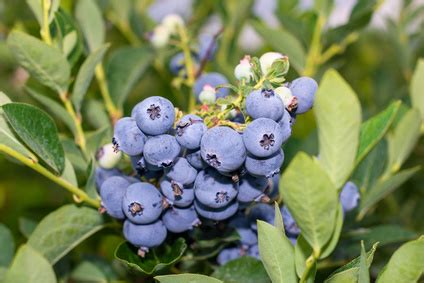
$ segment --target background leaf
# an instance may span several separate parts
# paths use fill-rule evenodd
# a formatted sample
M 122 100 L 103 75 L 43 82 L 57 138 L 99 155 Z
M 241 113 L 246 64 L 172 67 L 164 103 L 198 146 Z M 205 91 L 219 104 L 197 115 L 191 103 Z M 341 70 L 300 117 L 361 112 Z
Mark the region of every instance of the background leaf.
M 59 140 L 56 126 L 51 118 L 43 111 L 31 105 L 20 103 L 10 103 L 2 106 L 5 115 L 9 123 L 17 134 L 26 145 L 35 153 L 48 165 L 59 174 L 63 172 L 65 163 L 64 156 L 64 150 Z
M 424 271 L 424 238 L 423 236 L 418 239 L 414 241 L 411 241 L 403 245 L 393 254 L 388 263 L 384 268 L 378 277 L 376 282 L 380 283 L 391 282 L 417 282 L 423 273 Z
M 55 274 L 52 268 L 47 260 L 39 253 L 28 245 L 22 245 L 19 249 L 14 259 L 12 264 L 5 277 L 4 283 L 52 283 L 56 282 Z
M 337 245 L 339 241 L 340 235 L 342 231 L 344 219 L 344 213 L 342 205 L 339 203 L 338 207 L 337 212 L 336 220 L 334 230 L 331 237 L 329 241 L 325 246 L 320 257 L 320 259 L 322 259 L 328 257 L 333 252 Z
M 0 240 L 1 246 L 0 251 L 1 249 L 0 256 L 0 266 L 5 267 L 7 267 L 10 263 L 13 257 L 15 250 L 15 242 L 12 234 L 10 231 L 4 224 L 0 223 Z
M 263 265 L 261 261 L 251 257 L 247 256 L 243 256 L 243 257 L 230 261 L 224 265 L 217 268 L 211 276 L 221 280 L 227 283 L 236 283 L 240 282 L 247 283 L 269 283 L 271 282 Z
M 368 283 L 370 282 L 370 278 L 369 273 L 367 262 L 367 255 L 364 246 L 363 242 L 361 240 L 361 250 L 359 267 L 358 276 L 358 283 Z
M 257 220 L 258 234 L 258 242 L 261 259 L 268 274 L 272 282 L 294 282 L 297 280 L 295 270 L 293 245 L 291 243 L 279 228 L 276 227 L 263 221 Z
M 107 66 L 107 79 L 111 97 L 115 104 L 122 107 L 132 89 L 136 83 L 149 66 L 153 58 L 153 55 L 149 49 L 145 47 L 136 48 L 130 47 L 126 47 L 117 50 L 112 54 Z
M 9 35 L 7 42 L 9 48 L 14 55 L 20 65 L 26 69 L 31 75 L 42 84 L 47 86 L 54 90 L 59 94 L 64 94 L 67 90 L 70 77 L 70 67 L 66 59 L 58 49 L 50 46 L 36 38 L 21 32 L 16 31 L 12 31 Z
M 422 92 L 424 88 L 424 59 L 420 59 L 417 64 L 417 66 L 413 75 L 411 82 L 410 88 L 410 92 L 412 104 L 412 106 L 420 111 L 421 117 L 422 122 L 424 123 L 424 96 Z
M 87 43 L 89 51 L 92 52 L 96 50 L 101 47 L 105 40 L 105 27 L 101 12 L 101 11 L 97 5 L 95 0 L 79 0 L 76 5 L 75 10 L 75 16 L 81 28 L 83 34 Z
M 360 125 L 361 117 L 361 109 L 357 98 L 354 92 L 344 79 L 334 70 L 330 70 L 325 73 L 318 89 L 314 106 L 314 112 L 317 120 L 319 143 L 319 160 L 333 181 L 337 189 L 343 185 L 353 169 L 359 142 Z
M 149 253 L 146 253 L 145 257 L 141 258 L 137 253 L 137 248 L 131 245 L 127 242 L 121 243 L 117 248 L 115 252 L 115 257 L 120 261 L 125 264 L 129 267 L 136 271 L 147 274 L 153 274 L 167 267 L 171 266 L 179 260 L 186 250 L 187 246 L 183 238 L 178 238 L 172 245 L 164 244 L 156 248 L 150 249 Z
M 31 9 L 39 24 L 41 27 L 42 21 L 42 0 L 26 0 L 26 1 L 28 5 Z M 50 0 L 51 4 L 50 3 L 51 6 L 49 12 L 49 23 L 51 22 L 54 17 L 55 12 L 59 9 L 60 4 L 60 0 Z
M 301 230 L 304 237 L 313 248 L 316 253 L 320 253 L 321 250 L 331 237 L 335 224 L 338 199 L 337 191 L 328 176 L 318 163 L 302 152 L 297 154 L 284 173 L 280 185 L 280 192 L 285 202 Z M 307 176 L 303 172 L 308 172 Z
M 179 274 L 177 275 L 170 275 L 156 276 L 155 279 L 160 282 L 163 283 L 223 283 L 223 281 L 210 277 L 204 275 L 196 274 Z
M 65 205 L 46 216 L 38 225 L 28 240 L 29 245 L 44 255 L 47 260 L 52 264 L 56 263 L 61 258 L 76 246 L 89 237 L 104 227 L 103 217 L 94 209 L 86 207 L 79 207 L 69 204 L 71 205 Z

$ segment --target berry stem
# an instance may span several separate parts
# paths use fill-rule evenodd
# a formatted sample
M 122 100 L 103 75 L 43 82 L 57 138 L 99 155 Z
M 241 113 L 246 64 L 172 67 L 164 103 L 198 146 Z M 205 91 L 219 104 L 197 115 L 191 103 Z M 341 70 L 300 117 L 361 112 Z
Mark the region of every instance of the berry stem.
M 20 153 L 3 144 L 0 144 L 0 151 L 14 158 L 51 180 L 57 184 L 61 186 L 70 192 L 75 196 L 81 201 L 86 203 L 94 207 L 99 208 L 100 206 L 100 201 L 89 197 L 86 192 L 79 188 L 73 185 L 63 178 L 52 173 L 37 162 L 33 160 L 28 158 Z
M 190 39 L 186 30 L 185 26 L 178 26 L 178 32 L 180 39 L 180 46 L 184 54 L 186 73 L 187 71 L 187 78 L 186 83 L 189 88 L 190 88 L 190 93 L 195 81 L 195 72 L 192 60 L 190 46 Z M 195 107 L 195 98 L 194 96 L 191 92 L 188 99 L 188 112 L 192 112 L 192 111 Z
M 318 65 L 319 58 L 321 58 L 321 48 L 322 50 L 321 41 L 321 33 L 326 21 L 326 19 L 323 15 L 319 15 L 312 37 L 311 44 L 306 60 L 306 65 L 304 70 L 303 73 L 304 76 L 308 76 L 313 77 L 316 73 Z
M 41 6 L 42 12 L 42 20 L 40 34 L 44 42 L 49 45 L 52 45 L 52 40 L 49 27 L 49 12 L 51 5 L 51 4 L 50 0 L 42 0 Z
M 117 108 L 111 98 L 107 83 L 104 69 L 102 64 L 101 63 L 96 66 L 96 68 L 95 73 L 97 81 L 98 82 L 101 94 L 105 103 L 105 106 L 108 112 L 112 122 L 112 124 L 116 124 L 115 123 L 122 115 L 121 111 Z
M 306 267 L 304 271 L 300 280 L 300 283 L 304 283 L 308 281 L 307 280 L 308 276 L 316 262 L 316 259 L 314 255 L 312 254 L 306 261 Z

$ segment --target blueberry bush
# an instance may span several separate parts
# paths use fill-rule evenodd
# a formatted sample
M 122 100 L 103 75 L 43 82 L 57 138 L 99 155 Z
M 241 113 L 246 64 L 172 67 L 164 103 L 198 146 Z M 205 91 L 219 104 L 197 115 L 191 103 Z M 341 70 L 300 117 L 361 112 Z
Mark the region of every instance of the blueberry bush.
M 400 1 L 399 18 L 388 18 L 379 13 L 385 1 L 367 0 L 348 1 L 352 7 L 345 19 L 340 19 L 345 4 L 339 1 L 255 0 L 238 1 L 190 0 L 6 0 L 0 4 L 0 74 L 0 165 L 2 172 L 0 185 L 0 267 L 0 281 L 11 282 L 359 282 L 421 282 L 424 270 L 423 181 L 424 84 L 424 6 L 416 1 Z

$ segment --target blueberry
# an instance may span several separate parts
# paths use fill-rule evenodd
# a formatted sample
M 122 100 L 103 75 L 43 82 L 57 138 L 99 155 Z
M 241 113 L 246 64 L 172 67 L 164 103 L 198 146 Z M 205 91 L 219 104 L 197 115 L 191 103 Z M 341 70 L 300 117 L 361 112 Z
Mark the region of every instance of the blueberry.
M 298 104 L 296 114 L 301 114 L 306 112 L 312 108 L 314 101 L 316 92 L 318 88 L 318 84 L 314 79 L 307 77 L 301 77 L 294 80 L 290 85 L 290 89 L 292 93 L 297 99 Z
M 296 236 L 300 234 L 300 230 L 290 212 L 287 207 L 287 206 L 284 205 L 281 209 L 281 212 L 285 229 L 287 235 L 288 234 L 290 236 Z
M 280 125 L 281 129 L 281 133 L 283 141 L 284 144 L 290 137 L 292 133 L 292 127 L 294 123 L 295 119 L 295 115 L 293 118 L 292 115 L 294 114 L 289 113 L 286 109 L 285 111 L 284 109 L 285 113 L 281 119 L 277 122 Z
M 235 229 L 239 235 L 240 237 L 240 241 L 243 247 L 248 247 L 254 245 L 258 243 L 258 240 L 256 232 L 251 229 L 250 223 L 246 218 L 244 215 L 238 215 L 232 219 L 229 223 L 229 227 L 231 227 Z
M 215 88 L 208 84 L 205 84 L 203 87 L 202 91 L 199 93 L 198 100 L 201 104 L 215 104 L 217 97 L 217 91 Z
M 95 179 L 96 187 L 99 192 L 100 188 L 104 182 L 105 181 L 109 178 L 113 176 L 119 176 L 123 175 L 121 171 L 115 168 L 111 169 L 106 169 L 99 167 L 98 166 L 95 170 Z
M 280 150 L 281 146 L 283 142 L 282 130 L 278 123 L 270 119 L 266 118 L 259 118 L 250 123 L 246 128 L 243 133 L 243 140 L 245 145 L 248 152 L 255 156 L 260 157 L 267 157 L 271 156 Z
M 125 239 L 133 245 L 140 248 L 139 255 L 144 256 L 144 252 L 148 251 L 150 247 L 151 248 L 156 247 L 160 245 L 165 241 L 167 234 L 167 230 L 164 224 L 160 219 L 150 224 L 141 225 L 135 224 L 128 220 L 125 220 L 123 227 L 123 232 Z
M 241 167 L 246 157 L 246 149 L 243 143 L 242 137 L 234 130 L 228 127 L 219 126 L 209 129 L 203 136 L 201 142 L 201 156 L 206 163 L 221 172 L 231 172 L 236 170 Z
M 170 167 L 178 156 L 180 154 L 181 148 L 175 137 L 165 134 L 157 136 L 151 137 L 147 140 L 144 149 L 144 157 L 147 163 L 149 163 L 160 168 Z
M 161 22 L 167 15 L 172 14 L 177 14 L 186 19 L 189 18 L 192 13 L 193 0 L 181 0 L 177 1 L 173 0 L 155 0 L 152 4 L 148 6 L 147 11 L 148 16 L 157 22 Z
M 116 151 L 114 145 L 111 143 L 104 145 L 101 147 L 99 149 L 96 153 L 96 159 L 100 167 L 107 169 L 110 169 L 115 167 L 121 159 L 122 155 L 122 151 Z
M 179 76 L 185 77 L 187 76 L 185 64 L 185 55 L 183 52 L 179 52 L 181 53 L 178 53 L 172 57 L 169 63 L 169 68 L 172 74 L 177 75 L 181 75 Z M 196 66 L 198 65 L 197 59 L 193 56 L 191 56 L 192 63 Z
M 172 167 L 166 169 L 165 175 L 170 179 L 179 183 L 183 185 L 188 185 L 193 184 L 196 178 L 197 174 L 197 170 L 190 165 L 186 159 L 182 157 L 178 157 L 175 161 Z
M 202 74 L 196 81 L 193 87 L 193 92 L 195 95 L 199 103 L 199 96 L 203 89 L 204 85 L 209 85 L 213 87 L 224 84 L 228 84 L 228 81 L 226 77 L 219 73 L 211 72 L 213 73 L 210 73 Z M 227 88 L 221 88 L 217 90 L 216 97 L 219 98 L 225 97 L 229 95 L 229 89 Z
M 207 130 L 207 128 L 203 121 L 199 116 L 191 114 L 183 116 L 176 126 L 176 138 L 182 147 L 192 150 L 200 148 L 200 144 L 202 136 Z
M 254 257 L 255 258 L 259 260 L 261 259 L 260 256 L 258 244 L 251 246 L 248 250 L 247 252 L 248 256 Z
M 186 207 L 192 204 L 194 199 L 194 191 L 193 187 L 185 187 L 177 182 L 164 178 L 160 184 L 162 194 L 166 197 L 169 203 L 174 206 L 181 207 Z
M 232 260 L 236 259 L 242 256 L 242 251 L 240 248 L 236 247 L 232 248 L 228 248 L 221 250 L 217 257 L 217 263 L 220 265 L 224 265 L 228 262 Z
M 198 226 L 200 224 L 200 220 L 199 220 L 196 212 L 194 206 L 186 208 L 177 208 L 175 207 L 166 211 L 162 218 L 162 220 L 166 227 L 168 231 L 175 233 L 181 233 L 190 230 L 194 227 Z
M 200 201 L 195 200 L 194 204 L 197 212 L 202 217 L 216 221 L 221 221 L 229 218 L 235 214 L 237 212 L 238 208 L 238 202 L 236 201 L 233 202 L 224 207 L 218 208 L 211 208 L 206 206 L 199 202 Z
M 132 156 L 142 154 L 143 150 L 146 139 L 146 137 L 143 133 L 137 126 L 136 121 L 132 118 L 126 117 L 122 118 L 116 122 L 114 132 L 114 136 L 112 142 L 114 146 L 115 151 L 120 150 L 127 154 Z
M 173 105 L 168 99 L 161 97 L 157 96 L 153 96 L 145 99 L 140 103 L 133 109 L 136 122 L 141 131 L 148 135 L 159 135 L 165 133 L 172 128 L 175 118 L 175 110 Z
M 343 209 L 344 212 L 348 212 L 356 208 L 360 199 L 360 196 L 358 188 L 353 182 L 349 181 L 344 186 L 340 194 L 340 199 Z
M 127 179 L 119 176 L 113 176 L 104 181 L 100 188 L 100 194 L 102 202 L 102 206 L 110 216 L 119 219 L 124 219 L 125 215 L 122 209 L 122 204 L 123 198 L 130 183 Z
M 284 153 L 282 149 L 280 150 L 272 155 L 273 156 L 263 158 L 259 158 L 248 153 L 245 163 L 245 167 L 248 172 L 252 175 L 256 177 L 263 177 L 270 178 L 279 173 L 281 167 L 284 161 Z
M 196 150 L 194 151 L 188 151 L 186 156 L 185 157 L 190 164 L 191 165 L 198 170 L 204 169 L 207 165 L 203 160 L 201 156 L 201 152 L 200 150 Z
M 254 177 L 248 174 L 246 174 L 240 179 L 239 184 L 239 192 L 237 196 L 237 200 L 241 202 L 263 201 L 268 199 L 264 194 L 264 190 L 268 187 L 268 182 L 267 178 L 263 177 Z
M 231 178 L 224 176 L 220 174 L 215 170 L 211 168 L 208 168 L 198 173 L 194 187 L 195 196 L 198 201 L 208 207 L 215 208 L 220 208 L 225 206 L 229 204 L 232 200 L 236 198 L 238 192 L 237 189 L 237 184 L 233 182 Z
M 263 90 L 254 90 L 247 96 L 246 101 L 246 113 L 254 119 L 261 118 L 267 118 L 271 119 L 275 121 L 279 120 L 284 114 L 284 105 L 280 97 L 275 94 L 273 90 L 261 89 Z
M 255 230 L 257 230 L 257 225 L 256 220 L 261 220 L 271 224 L 274 224 L 275 213 L 275 209 L 273 205 L 266 204 L 262 203 L 256 203 L 250 210 L 248 214 L 248 218 L 251 223 L 251 228 Z
M 129 220 L 135 223 L 140 224 L 145 224 L 150 223 L 156 221 L 159 217 L 162 211 L 163 207 L 163 200 L 162 196 L 159 191 L 150 183 L 139 182 L 129 186 L 126 191 L 126 192 L 122 201 L 122 209 Z
M 212 60 L 217 49 L 217 44 L 215 39 L 214 36 L 208 33 L 203 33 L 198 36 L 199 45 L 199 49 L 198 54 L 199 61 L 210 60 Z
M 298 106 L 298 104 L 297 97 L 294 96 L 289 88 L 285 86 L 282 86 L 275 89 L 274 90 L 274 91 L 281 99 L 287 110 L 291 113 L 295 113 Z
M 273 200 L 278 198 L 279 194 L 279 186 L 280 176 L 279 174 L 275 174 L 272 178 L 268 179 L 269 185 L 266 191 L 267 195 Z

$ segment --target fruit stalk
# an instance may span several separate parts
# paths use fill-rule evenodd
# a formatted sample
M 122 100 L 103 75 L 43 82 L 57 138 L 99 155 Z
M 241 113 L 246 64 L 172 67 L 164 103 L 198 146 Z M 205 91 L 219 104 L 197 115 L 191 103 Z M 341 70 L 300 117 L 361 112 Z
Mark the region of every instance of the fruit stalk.
M 107 85 L 106 78 L 103 66 L 102 64 L 98 64 L 96 67 L 95 73 L 97 81 L 99 85 L 100 91 L 103 99 L 105 103 L 105 106 L 108 112 L 113 124 L 122 116 L 122 114 L 119 109 L 118 110 L 111 98 L 109 90 Z
M 59 176 L 57 176 L 33 160 L 28 158 L 16 151 L 2 144 L 0 146 L 0 151 L 16 159 L 39 173 L 43 175 L 57 184 L 61 186 L 70 192 L 75 196 L 82 202 L 84 202 L 94 207 L 99 208 L 100 206 L 100 201 L 96 199 L 91 198 L 81 189 L 73 185 L 66 180 Z
M 49 27 L 49 12 L 51 5 L 51 4 L 50 0 L 42 0 L 42 21 L 40 34 L 43 39 L 43 41 L 49 45 L 53 44 L 52 43 L 52 40 Z
M 191 54 L 190 45 L 190 40 L 185 27 L 183 26 L 178 26 L 178 32 L 180 39 L 180 46 L 184 54 L 186 73 L 187 71 L 187 81 L 186 81 L 189 88 L 192 88 L 195 82 L 195 71 L 193 67 L 193 64 Z M 191 94 L 189 95 L 188 108 L 188 112 L 192 112 L 195 106 L 195 100 L 194 96 Z
M 311 271 L 312 267 L 315 265 L 316 261 L 316 259 L 313 254 L 306 260 L 306 267 L 304 271 L 300 280 L 300 283 L 304 283 L 308 281 L 307 280 L 308 276 Z

